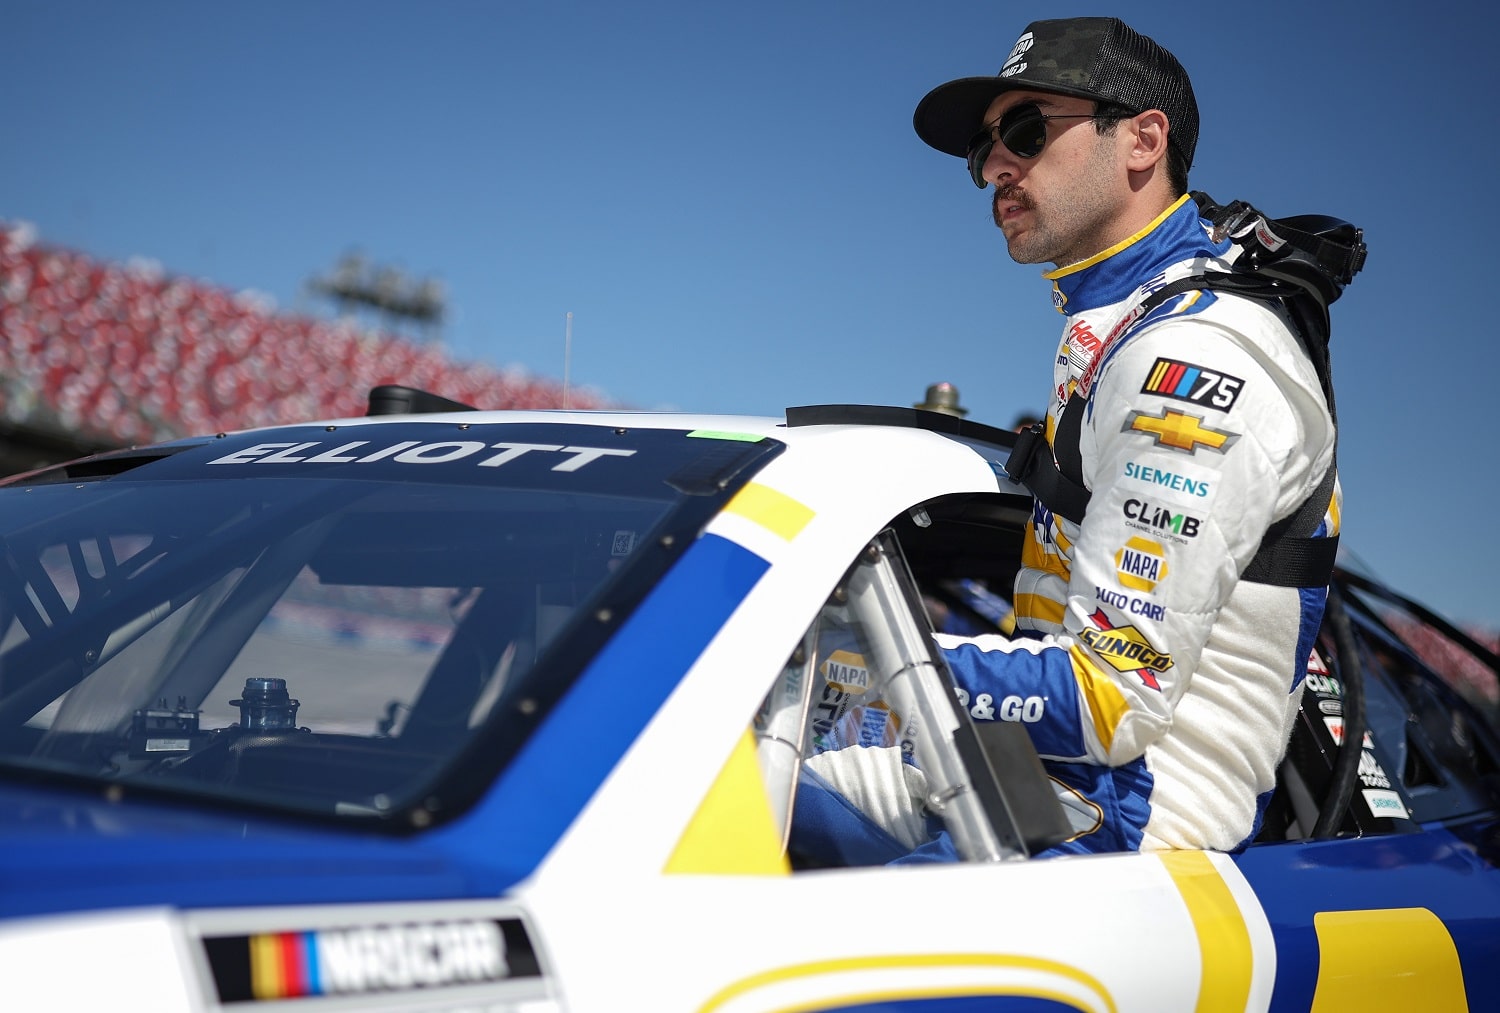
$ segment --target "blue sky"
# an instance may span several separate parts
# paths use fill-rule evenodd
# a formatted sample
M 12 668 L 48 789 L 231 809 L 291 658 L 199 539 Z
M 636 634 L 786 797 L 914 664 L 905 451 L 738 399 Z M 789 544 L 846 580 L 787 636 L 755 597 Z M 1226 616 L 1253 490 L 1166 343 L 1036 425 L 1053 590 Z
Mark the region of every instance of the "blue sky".
M 574 314 L 570 379 L 633 407 L 776 414 L 789 405 L 835 402 L 911 405 L 934 380 L 956 382 L 973 419 L 1003 425 L 1044 402 L 1059 323 L 1038 267 L 1013 264 L 961 162 L 925 148 L 911 130 L 911 110 L 928 88 L 954 77 L 995 72 L 1028 20 L 1113 12 L 1173 50 L 1192 74 L 1204 122 L 1190 185 L 1282 215 L 1326 212 L 1365 228 L 1370 264 L 1333 310 L 1347 547 L 1368 570 L 1450 617 L 1500 627 L 1492 407 L 1497 371 L 1486 324 L 1496 132 L 1487 119 L 1500 93 L 1494 10 L 1437 5 L 1397 16 L 1378 4 L 1121 4 L 1113 9 L 941 2 L 476 2 L 105 2 L 5 0 L 0 69 L 5 111 L 0 160 L 0 219 L 33 222 L 43 240 L 106 258 L 152 257 L 169 272 L 272 295 L 282 308 L 326 312 L 303 288 L 349 250 L 446 282 L 452 308 L 444 338 L 452 355 L 561 379 L 566 313 Z

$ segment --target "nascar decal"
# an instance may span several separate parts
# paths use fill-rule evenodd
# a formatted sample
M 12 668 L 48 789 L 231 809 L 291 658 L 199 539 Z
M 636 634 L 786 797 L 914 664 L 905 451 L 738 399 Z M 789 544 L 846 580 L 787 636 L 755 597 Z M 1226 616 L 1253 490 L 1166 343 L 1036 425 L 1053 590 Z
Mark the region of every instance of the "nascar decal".
M 1244 384 L 1242 379 L 1227 374 L 1215 372 L 1194 364 L 1166 358 L 1157 358 L 1141 388 L 1141 393 L 1159 395 L 1227 411 L 1232 408 Z
M 1159 414 L 1154 415 L 1138 411 L 1130 413 L 1122 427 L 1122 432 L 1138 432 L 1151 436 L 1156 445 L 1192 454 L 1202 447 L 1222 453 L 1237 440 L 1238 434 L 1205 426 L 1203 417 L 1163 407 Z
M 366 441 L 353 441 L 332 447 L 332 441 L 297 443 L 266 443 L 253 446 L 207 462 L 211 465 L 277 464 L 361 464 L 387 460 L 402 464 L 441 464 L 484 454 L 472 463 L 480 467 L 499 467 L 531 452 L 566 455 L 552 464 L 551 471 L 573 472 L 602 457 L 630 457 L 636 450 L 625 449 L 505 442 L 490 444 L 480 441 L 406 441 L 382 446 Z
M 357 995 L 540 977 L 539 963 L 523 924 L 517 919 L 475 919 L 204 938 L 203 942 L 220 999 L 224 1003 L 314 996 Z
M 1079 639 L 1119 672 L 1136 674 L 1146 687 L 1160 691 L 1156 673 L 1170 669 L 1174 663 L 1170 654 L 1155 650 L 1134 626 L 1115 627 L 1101 608 L 1088 617 L 1095 627 L 1085 627 L 1079 634 Z
M 1162 546 L 1158 543 L 1141 537 L 1132 537 L 1114 555 L 1118 576 L 1124 587 L 1150 593 L 1167 574 L 1167 567 Z

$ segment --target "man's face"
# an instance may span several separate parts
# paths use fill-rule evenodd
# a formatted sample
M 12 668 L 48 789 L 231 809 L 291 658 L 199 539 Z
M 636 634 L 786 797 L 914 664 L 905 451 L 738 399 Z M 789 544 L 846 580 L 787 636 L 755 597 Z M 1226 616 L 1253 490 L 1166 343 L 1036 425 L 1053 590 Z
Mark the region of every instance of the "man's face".
M 1114 243 L 1112 224 L 1119 213 L 1128 178 L 1119 149 L 1123 125 L 1114 135 L 1100 136 L 1089 118 L 1064 118 L 1045 121 L 1046 140 L 1039 155 L 1023 159 L 997 142 L 983 164 L 983 177 L 993 185 L 993 218 L 1006 237 L 1010 254 L 1017 263 L 1052 263 L 1061 267 L 1088 258 Z M 1036 105 L 1046 116 L 1083 117 L 1094 113 L 1093 100 L 1032 91 L 1015 91 L 999 96 L 990 104 L 982 123 L 986 126 L 996 123 L 1007 111 L 1026 104 Z

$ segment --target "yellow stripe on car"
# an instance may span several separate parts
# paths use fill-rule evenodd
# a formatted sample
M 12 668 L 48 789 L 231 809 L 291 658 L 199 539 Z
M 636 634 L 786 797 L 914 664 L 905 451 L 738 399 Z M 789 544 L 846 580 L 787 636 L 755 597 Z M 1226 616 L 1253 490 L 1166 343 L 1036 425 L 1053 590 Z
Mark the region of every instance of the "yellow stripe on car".
M 746 730 L 678 842 L 663 871 L 668 874 L 786 875 L 790 873 L 760 770 L 753 735 Z
M 1319 950 L 1319 973 L 1311 1009 L 1315 1013 L 1350 1010 L 1372 1013 L 1412 1010 L 1436 1013 L 1468 1010 L 1461 963 L 1449 931 L 1438 916 L 1424 907 L 1320 912 L 1313 915 Z
M 797 500 L 765 485 L 750 483 L 731 499 L 724 509 L 726 513 L 731 513 L 745 518 L 765 528 L 787 541 L 794 539 L 814 517 L 814 511 Z
M 1244 916 L 1228 886 L 1206 852 L 1185 850 L 1160 853 L 1161 859 L 1186 904 L 1199 942 L 1201 973 L 1197 1011 L 1239 1010 L 1247 1007 L 1252 982 L 1253 954 L 1249 932 Z
M 784 1013 L 801 1013 L 838 1006 L 857 1006 L 917 999 L 964 996 L 1008 996 L 1046 999 L 1088 1013 L 1116 1013 L 1118 1007 L 1102 982 L 1078 967 L 1043 958 L 1004 954 L 970 953 L 938 953 L 901 955 L 874 955 L 793 965 L 753 975 L 724 988 L 699 1007 L 698 1013 L 713 1013 L 754 992 L 801 980 L 861 974 L 865 972 L 937 972 L 979 969 L 1000 972 L 991 980 L 960 984 L 896 987 L 875 991 L 825 992 L 820 998 L 766 1006 L 764 1000 L 755 1002 L 754 1007 Z M 1056 983 L 1051 988 L 1040 983 L 1050 978 Z

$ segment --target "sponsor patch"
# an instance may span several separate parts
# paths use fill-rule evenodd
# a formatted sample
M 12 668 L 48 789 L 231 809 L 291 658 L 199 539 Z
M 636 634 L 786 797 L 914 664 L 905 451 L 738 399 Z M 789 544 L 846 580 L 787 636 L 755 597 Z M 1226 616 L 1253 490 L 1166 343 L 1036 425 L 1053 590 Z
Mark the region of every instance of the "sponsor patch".
M 1173 660 L 1170 654 L 1155 650 L 1133 625 L 1114 627 L 1102 609 L 1098 609 L 1088 618 L 1096 625 L 1082 629 L 1078 637 L 1112 667 L 1118 671 L 1137 675 L 1146 687 L 1159 691 L 1160 687 L 1156 674 L 1172 667 Z
M 1206 426 L 1202 417 L 1164 407 L 1159 414 L 1154 415 L 1138 411 L 1130 413 L 1122 427 L 1122 432 L 1138 432 L 1151 436 L 1156 445 L 1191 454 L 1196 453 L 1200 447 L 1222 453 L 1237 440 L 1238 434 Z
M 822 673 L 828 684 L 847 694 L 863 694 L 870 686 L 870 676 L 866 662 L 861 654 L 844 650 L 834 650 L 824 663 Z
M 1127 526 L 1167 537 L 1179 542 L 1185 542 L 1197 536 L 1202 522 L 1199 518 L 1185 512 L 1176 512 L 1141 498 L 1129 498 L 1122 507 Z
M 1123 477 L 1154 487 L 1158 494 L 1167 493 L 1177 494 L 1169 498 L 1181 500 L 1207 502 L 1212 496 L 1216 480 L 1210 473 L 1182 466 L 1163 468 L 1153 464 L 1128 461 L 1124 464 Z
M 1150 593 L 1167 574 L 1167 567 L 1162 546 L 1158 543 L 1142 537 L 1132 537 L 1115 554 L 1114 558 L 1117 568 L 1117 574 L 1122 585 L 1133 590 Z
M 1362 793 L 1373 817 L 1409 819 L 1410 815 L 1407 810 L 1398 793 L 1392 790 L 1366 789 Z
M 1158 358 L 1149 372 L 1140 392 L 1172 398 L 1225 411 L 1232 408 L 1244 384 L 1242 379 L 1194 364 L 1167 358 Z
M 977 694 L 971 703 L 968 692 L 960 687 L 955 689 L 960 702 L 976 720 L 997 720 L 1021 723 L 1035 723 L 1041 720 L 1045 712 L 1045 699 L 1040 696 L 1005 695 L 997 702 L 992 694 L 986 693 Z
M 286 999 L 312 996 L 367 995 L 540 977 L 539 964 L 525 928 L 519 919 L 477 919 L 317 929 L 313 931 L 271 933 L 205 938 L 203 942 L 221 1003 Z
M 1165 608 L 1159 604 L 1112 589 L 1096 586 L 1096 599 L 1103 604 L 1107 604 L 1123 612 L 1159 622 L 1165 619 Z

